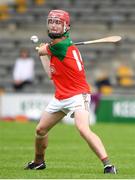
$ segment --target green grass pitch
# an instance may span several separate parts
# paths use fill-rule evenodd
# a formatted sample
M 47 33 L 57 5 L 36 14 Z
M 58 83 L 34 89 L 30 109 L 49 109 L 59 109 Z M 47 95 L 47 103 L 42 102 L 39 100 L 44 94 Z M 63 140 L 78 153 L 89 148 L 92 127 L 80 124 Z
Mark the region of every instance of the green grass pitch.
M 103 174 L 103 168 L 101 163 L 93 152 L 90 150 L 88 146 L 80 136 L 74 126 L 70 125 L 65 125 L 61 123 L 58 124 L 50 131 L 49 146 L 46 153 L 46 157 L 47 169 L 39 171 L 29 170 L 23 170 L 24 166 L 27 162 L 32 160 L 34 156 L 34 138 L 36 123 L 28 122 L 30 123 L 4 122 L 0 121 L 0 178 L 17 179 L 79 179 L 131 179 L 135 178 L 135 124 L 97 124 L 92 127 L 93 131 L 97 133 L 102 139 L 105 145 L 111 160 L 118 168 L 118 175 Z

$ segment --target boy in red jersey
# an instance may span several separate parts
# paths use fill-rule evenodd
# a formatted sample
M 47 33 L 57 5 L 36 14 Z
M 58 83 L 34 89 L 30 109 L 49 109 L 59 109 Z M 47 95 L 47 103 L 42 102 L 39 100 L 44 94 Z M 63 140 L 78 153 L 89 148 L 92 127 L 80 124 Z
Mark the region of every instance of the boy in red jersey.
M 54 84 L 55 88 L 55 95 L 54 97 L 45 110 L 36 129 L 35 150 L 35 157 L 34 161 L 29 162 L 25 168 L 26 169 L 42 169 L 46 168 L 45 159 L 45 150 L 48 144 L 48 131 L 58 122 L 70 111 L 73 111 L 75 122 L 76 127 L 80 134 L 88 144 L 102 162 L 104 166 L 104 173 L 109 173 L 116 174 L 116 168 L 110 164 L 108 156 L 104 147 L 99 137 L 94 133 L 93 133 L 89 127 L 89 108 L 91 96 L 89 86 L 86 81 L 84 66 L 80 53 L 77 47 L 73 43 L 69 36 L 70 22 L 70 18 L 68 13 L 62 10 L 52 10 L 49 14 L 47 19 L 48 33 L 49 37 L 53 40 L 48 44 L 42 44 L 39 48 L 38 52 L 40 57 L 46 55 L 50 57 L 50 64 L 51 78 Z

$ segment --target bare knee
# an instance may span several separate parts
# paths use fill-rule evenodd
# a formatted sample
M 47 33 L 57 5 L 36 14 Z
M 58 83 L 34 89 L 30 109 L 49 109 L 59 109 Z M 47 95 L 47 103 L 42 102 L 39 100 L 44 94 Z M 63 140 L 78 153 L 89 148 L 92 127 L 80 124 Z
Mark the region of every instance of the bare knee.
M 44 131 L 46 130 L 41 127 L 37 127 L 36 130 L 36 143 L 39 145 L 37 146 L 41 148 L 39 149 L 46 149 L 48 145 L 48 136 L 47 131 Z
M 37 126 L 36 129 L 36 134 L 40 136 L 45 136 L 47 134 L 48 130 L 47 129 L 42 127 L 43 126 Z

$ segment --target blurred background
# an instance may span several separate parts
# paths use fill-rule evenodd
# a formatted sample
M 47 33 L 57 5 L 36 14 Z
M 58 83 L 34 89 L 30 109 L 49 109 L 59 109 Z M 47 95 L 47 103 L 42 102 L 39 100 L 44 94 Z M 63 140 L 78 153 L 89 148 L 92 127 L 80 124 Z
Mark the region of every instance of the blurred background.
M 36 35 L 40 38 L 41 42 L 49 42 L 46 31 L 46 19 L 50 10 L 55 9 L 61 9 L 66 10 L 70 13 L 71 19 L 71 37 L 74 42 L 91 40 L 113 35 L 118 35 L 122 36 L 122 40 L 117 43 L 105 43 L 81 46 L 79 46 L 85 65 L 87 80 L 91 87 L 92 91 L 92 102 L 93 122 L 97 121 L 112 122 L 135 122 L 135 70 L 135 1 L 131 0 L 59 0 L 0 0 L 0 115 L 1 119 L 8 119 L 15 117 L 24 122 L 27 118 L 34 119 L 38 119 L 44 107 L 49 101 L 54 91 L 53 86 L 44 71 L 38 56 L 30 39 L 31 35 Z M 15 65 L 18 58 L 23 58 L 19 51 L 26 50 L 29 61 L 33 61 L 33 73 L 31 79 L 25 79 L 26 82 L 18 86 L 18 83 L 15 78 Z M 26 68 L 22 64 L 23 73 L 26 74 L 27 72 Z

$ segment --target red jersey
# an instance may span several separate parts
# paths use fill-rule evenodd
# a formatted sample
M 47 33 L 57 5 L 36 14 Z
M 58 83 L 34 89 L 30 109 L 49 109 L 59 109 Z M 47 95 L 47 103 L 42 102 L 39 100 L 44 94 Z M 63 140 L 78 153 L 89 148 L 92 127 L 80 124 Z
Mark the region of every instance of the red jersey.
M 71 43 L 73 42 L 69 39 L 71 38 L 67 38 L 67 39 L 60 42 L 62 46 L 60 47 L 61 51 L 58 55 L 57 51 L 58 49 L 57 48 L 53 49 L 49 48 L 48 52 L 51 56 L 50 65 L 51 72 L 51 76 L 55 86 L 55 97 L 60 100 L 63 99 L 69 98 L 75 95 L 85 93 L 90 93 L 90 91 L 88 83 L 86 82 L 86 78 L 85 74 L 84 65 L 82 60 L 81 55 L 78 49 L 75 45 L 71 44 L 67 46 L 66 45 L 66 49 L 62 50 L 64 49 L 62 47 L 66 44 L 64 43 L 70 40 L 70 44 Z M 57 44 L 52 46 L 53 48 L 53 46 L 57 47 Z M 56 49 L 56 54 L 55 52 Z

